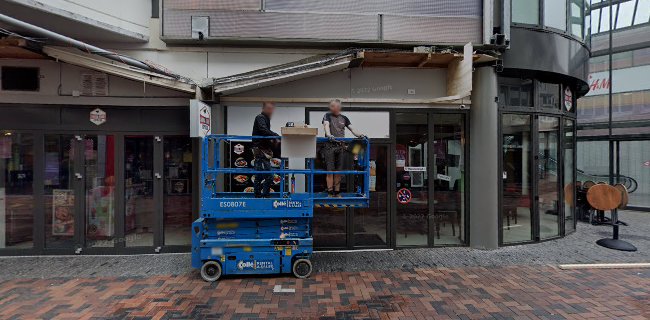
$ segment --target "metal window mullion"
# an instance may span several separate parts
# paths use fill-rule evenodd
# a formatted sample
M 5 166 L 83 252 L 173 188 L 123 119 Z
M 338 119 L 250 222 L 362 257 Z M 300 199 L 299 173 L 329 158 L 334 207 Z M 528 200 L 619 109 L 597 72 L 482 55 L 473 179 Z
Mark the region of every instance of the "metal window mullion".
M 154 223 L 154 236 L 153 247 L 162 247 L 164 244 L 164 204 L 163 206 L 164 197 L 163 193 L 165 177 L 164 168 L 164 136 L 154 136 L 153 155 L 153 170 L 154 174 L 153 179 L 153 189 L 154 211 L 155 222 Z M 161 178 L 156 178 L 158 173 Z
M 45 226 L 44 189 L 45 157 L 45 143 L 43 132 L 33 133 L 33 152 L 34 156 L 33 171 L 33 198 L 34 202 L 33 215 L 33 239 L 34 243 L 33 248 L 36 252 L 41 252 L 45 247 Z
M 538 241 L 541 239 L 539 229 L 540 231 L 539 202 L 539 190 L 538 186 L 539 180 L 539 172 L 538 168 L 539 164 L 539 115 L 537 114 L 530 115 L 531 123 L 529 128 L 531 133 L 530 135 L 531 145 L 530 152 L 532 153 L 530 159 L 531 181 L 531 225 L 531 235 L 532 241 Z
M 115 216 L 114 223 L 115 232 L 114 237 L 114 248 L 126 248 L 125 237 L 125 189 L 124 154 L 125 150 L 124 149 L 125 143 L 123 134 L 119 134 L 114 136 L 115 141 L 114 148 L 114 160 L 116 177 L 115 194 L 116 193 L 114 210 L 113 212 Z
M 432 248 L 435 244 L 436 226 L 434 200 L 435 202 L 434 179 L 431 178 L 437 173 L 434 150 L 433 146 L 435 139 L 434 116 L 434 112 L 427 112 L 427 131 L 428 135 L 427 144 L 427 165 L 428 177 L 427 182 L 428 194 L 427 198 L 428 206 L 428 214 L 427 218 L 428 228 L 428 246 Z

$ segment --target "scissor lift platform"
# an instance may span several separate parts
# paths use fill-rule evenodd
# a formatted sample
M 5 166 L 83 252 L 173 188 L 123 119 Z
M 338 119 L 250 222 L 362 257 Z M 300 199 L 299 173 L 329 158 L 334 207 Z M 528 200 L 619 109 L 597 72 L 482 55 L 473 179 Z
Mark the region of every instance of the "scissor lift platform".
M 192 226 L 192 266 L 201 270 L 201 277 L 207 281 L 215 281 L 223 275 L 246 274 L 268 274 L 291 273 L 300 278 L 307 278 L 312 272 L 311 256 L 313 251 L 312 220 L 315 207 L 367 207 L 369 203 L 369 145 L 367 139 L 355 140 L 366 146 L 355 157 L 353 170 L 331 172 L 315 169 L 315 159 L 306 159 L 305 169 L 286 169 L 286 159 L 282 159 L 280 167 L 269 171 L 259 172 L 249 168 L 231 168 L 223 166 L 220 158 L 222 145 L 234 141 L 249 141 L 253 139 L 269 139 L 266 137 L 230 136 L 214 135 L 204 138 L 201 176 L 204 181 L 199 216 Z M 242 175 L 247 174 L 254 175 L 263 174 L 280 175 L 279 192 L 273 192 L 269 198 L 255 198 L 252 192 L 231 192 L 220 190 L 218 183 L 220 176 Z M 341 193 L 339 197 L 328 197 L 326 193 L 314 191 L 314 176 L 334 173 L 362 177 L 354 192 Z M 294 188 L 285 188 L 292 176 L 301 175 L 305 177 L 304 191 L 297 192 Z M 353 139 L 340 139 L 347 142 Z

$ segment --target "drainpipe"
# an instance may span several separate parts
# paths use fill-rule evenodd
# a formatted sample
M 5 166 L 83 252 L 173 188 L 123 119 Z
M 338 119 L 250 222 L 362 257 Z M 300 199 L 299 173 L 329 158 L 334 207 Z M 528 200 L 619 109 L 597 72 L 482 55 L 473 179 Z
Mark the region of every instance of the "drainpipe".
M 130 66 L 177 79 L 181 78 L 180 76 L 161 70 L 146 63 L 129 57 L 112 52 L 106 50 L 71 38 L 60 34 L 25 22 L 0 13 L 0 21 L 5 23 L 11 25 L 27 30 L 31 33 L 37 34 L 38 36 L 58 41 L 67 44 L 87 53 L 101 56 L 111 60 L 126 64 Z

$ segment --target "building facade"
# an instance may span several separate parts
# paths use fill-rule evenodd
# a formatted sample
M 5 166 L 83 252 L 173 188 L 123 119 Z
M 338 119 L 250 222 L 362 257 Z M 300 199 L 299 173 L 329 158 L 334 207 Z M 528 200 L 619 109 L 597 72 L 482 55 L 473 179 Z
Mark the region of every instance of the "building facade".
M 630 196 L 629 206 L 639 210 L 650 210 L 650 80 L 646 74 L 650 69 L 650 2 L 641 0 L 616 3 L 610 7 L 607 1 L 592 5 L 593 56 L 590 60 L 590 73 L 589 77 L 590 91 L 578 104 L 578 160 L 579 180 L 606 181 L 620 182 L 627 186 Z
M 212 132 L 247 136 L 262 101 L 275 101 L 278 107 L 271 126 L 277 129 L 289 121 L 319 127 L 329 99 L 340 98 L 353 125 L 371 138 L 372 182 L 370 208 L 317 208 L 314 219 L 314 245 L 322 250 L 457 246 L 491 249 L 507 244 L 534 242 L 561 237 L 576 229 L 574 187 L 576 178 L 576 100 L 588 93 L 588 61 L 590 54 L 590 7 L 586 1 L 431 0 L 427 1 L 293 1 L 268 0 L 224 1 L 145 0 L 116 2 L 99 6 L 84 0 L 34 1 L 10 0 L 0 4 L 3 15 L 142 61 L 153 70 L 139 70 L 97 55 L 95 51 L 79 52 L 59 39 L 44 37 L 29 26 L 2 21 L 0 109 L 0 255 L 182 252 L 189 250 L 191 221 L 196 217 L 198 202 L 200 143 L 189 137 L 189 99 L 198 98 L 212 106 Z M 410 192 L 412 201 L 399 201 L 398 192 Z M 224 181 L 224 188 L 233 187 L 234 181 Z

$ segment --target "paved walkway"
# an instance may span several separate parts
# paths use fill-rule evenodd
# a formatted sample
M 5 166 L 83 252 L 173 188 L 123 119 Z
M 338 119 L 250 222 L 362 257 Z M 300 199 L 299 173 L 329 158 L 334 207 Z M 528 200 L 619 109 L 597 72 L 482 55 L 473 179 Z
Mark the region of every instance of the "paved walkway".
M 158 319 L 249 319 L 263 318 L 382 319 L 650 319 L 650 270 L 581 270 L 565 271 L 545 266 L 509 267 L 486 268 L 448 268 L 358 272 L 320 273 L 307 280 L 299 280 L 287 277 L 255 278 L 227 278 L 212 284 L 205 283 L 195 274 L 171 276 L 100 278 L 61 278 L 34 280 L 17 279 L 0 282 L 0 318 L 7 319 L 93 319 L 151 318 Z
M 385 252 L 317 253 L 314 258 L 316 273 L 308 280 L 298 280 L 291 277 L 263 277 L 225 278 L 214 284 L 203 283 L 197 272 L 189 267 L 189 254 L 131 256 L 18 257 L 0 259 L 0 319 L 121 319 L 125 318 L 190 319 L 294 318 L 429 319 L 650 319 L 650 269 L 626 270 L 561 270 L 556 268 L 557 263 L 627 262 L 650 262 L 650 213 L 626 212 L 620 216 L 631 225 L 621 229 L 623 237 L 636 245 L 640 250 L 634 253 L 613 251 L 595 245 L 595 240 L 610 235 L 611 227 L 580 224 L 577 232 L 563 239 L 531 245 L 505 247 L 492 251 L 473 250 L 468 248 L 445 248 L 402 250 Z
M 410 268 L 505 266 L 512 265 L 554 265 L 563 263 L 628 262 L 650 262 L 650 213 L 625 211 L 620 214 L 621 219 L 629 223 L 628 227 L 621 227 L 621 238 L 631 242 L 640 249 L 636 252 L 624 252 L 607 249 L 596 245 L 596 240 L 606 237 L 611 237 L 611 226 L 592 226 L 586 223 L 579 223 L 576 232 L 562 239 L 533 244 L 503 247 L 492 251 L 478 250 L 462 247 L 400 250 L 377 252 L 329 253 L 317 253 L 314 257 L 315 272 L 328 272 L 375 271 Z M 184 275 L 192 271 L 189 254 L 166 254 L 162 255 L 126 256 L 22 257 L 14 258 L 0 257 L 0 280 L 18 278 L 87 277 L 143 276 L 160 275 Z

